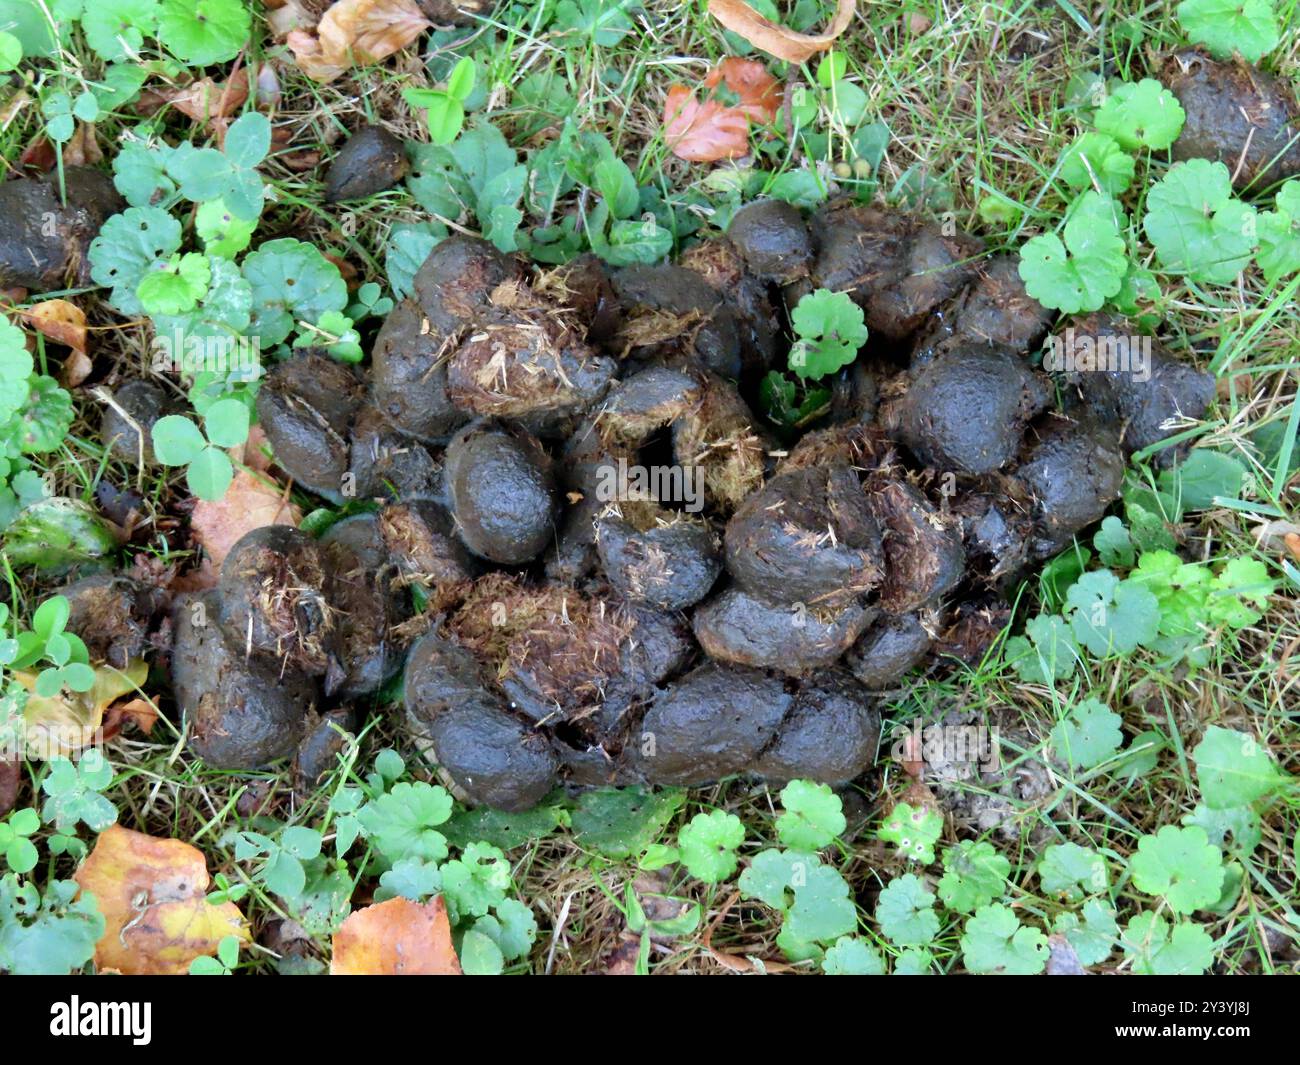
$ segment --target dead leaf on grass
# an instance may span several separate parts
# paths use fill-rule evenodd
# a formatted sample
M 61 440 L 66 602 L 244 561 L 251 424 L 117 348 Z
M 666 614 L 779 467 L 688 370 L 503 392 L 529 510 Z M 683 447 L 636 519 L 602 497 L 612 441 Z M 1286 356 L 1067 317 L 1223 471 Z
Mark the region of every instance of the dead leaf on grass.
M 125 671 L 106 665 L 96 666 L 94 686 L 83 694 L 65 689 L 56 696 L 48 697 L 35 695 L 36 673 L 16 669 L 12 675 L 29 693 L 23 712 L 26 744 L 34 751 L 47 752 L 46 758 L 73 753 L 93 743 L 104 721 L 106 710 L 112 703 L 138 690 L 147 678 L 148 669 L 145 661 L 137 659 L 129 662 Z
M 87 352 L 87 330 L 85 313 L 73 303 L 64 299 L 52 299 L 34 305 L 23 314 L 30 325 L 48 338 L 84 356 Z M 79 380 L 71 383 L 78 383 L 85 378 L 84 373 Z
M 707 11 L 727 28 L 758 48 L 781 59 L 796 63 L 803 63 L 816 53 L 826 50 L 848 28 L 856 9 L 856 0 L 839 0 L 836 13 L 826 32 L 821 34 L 809 34 L 799 33 L 771 21 L 742 0 L 709 0 Z
M 406 47 L 433 25 L 413 0 L 340 0 L 329 8 L 313 31 L 294 29 L 288 32 L 286 39 L 300 68 L 312 79 L 324 83 L 332 81 L 353 67 L 378 62 Z
M 423 905 L 398 897 L 353 912 L 332 937 L 331 975 L 461 975 L 461 969 L 452 941 L 450 924 L 444 900 L 439 896 Z
M 302 518 L 301 510 L 285 498 L 284 490 L 263 475 L 239 469 L 222 499 L 214 502 L 197 500 L 191 516 L 191 528 L 198 543 L 204 548 L 206 557 L 202 567 L 191 576 L 190 587 L 205 588 L 215 586 L 221 563 L 237 541 L 250 530 L 276 524 L 298 525 Z
M 685 85 L 673 85 L 668 89 L 664 117 L 664 139 L 675 156 L 693 162 L 710 162 L 742 156 L 749 152 L 749 128 L 751 122 L 765 123 L 774 119 L 782 99 L 777 80 L 758 61 L 727 57 L 702 81 L 703 99 Z M 724 88 L 727 96 L 724 101 L 720 87 Z
M 190 844 L 174 839 L 160 839 L 114 825 L 101 833 L 94 848 L 73 877 L 83 890 L 93 894 L 105 919 L 105 933 L 96 946 L 94 961 L 100 970 L 111 969 L 130 975 L 177 975 L 187 973 L 191 962 L 201 955 L 214 955 L 221 940 L 229 934 L 250 942 L 247 924 L 233 901 L 214 905 L 205 899 L 210 880 L 203 854 Z

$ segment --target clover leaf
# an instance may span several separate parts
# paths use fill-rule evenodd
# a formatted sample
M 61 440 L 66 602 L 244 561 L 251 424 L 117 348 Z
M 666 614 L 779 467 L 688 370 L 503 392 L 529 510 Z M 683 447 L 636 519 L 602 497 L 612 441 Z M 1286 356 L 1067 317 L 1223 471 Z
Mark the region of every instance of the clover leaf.
M 1074 142 L 1062 157 L 1060 168 L 1061 178 L 1074 189 L 1093 189 L 1109 197 L 1116 197 L 1123 193 L 1132 182 L 1135 171 L 1135 160 L 1123 150 L 1114 138 L 1104 133 L 1090 132 L 1084 134 Z
M 791 323 L 798 338 L 790 353 L 788 366 L 803 379 L 818 379 L 833 373 L 854 360 L 858 351 L 867 340 L 868 332 L 863 311 L 847 293 L 818 289 L 802 297 L 792 312 Z
M 1121 148 L 1132 151 L 1142 148 L 1157 150 L 1166 149 L 1177 139 L 1185 120 L 1185 113 L 1175 95 L 1157 81 L 1148 78 L 1136 83 L 1121 84 L 1112 91 L 1097 112 L 1094 121 L 1098 131 L 1113 138 Z
M 1065 717 L 1051 729 L 1051 742 L 1057 757 L 1071 769 L 1090 769 L 1104 762 L 1122 746 L 1123 738 L 1121 728 L 1122 718 L 1097 699 L 1084 699 L 1071 709 Z
M 908 803 L 900 802 L 893 809 L 877 832 L 877 837 L 886 842 L 894 843 L 905 858 L 927 864 L 935 860 L 934 845 L 943 830 L 943 815 L 932 808 L 914 808 Z
M 37 864 L 38 854 L 36 847 L 29 838 L 40 828 L 40 819 L 35 810 L 30 808 L 15 810 L 5 821 L 0 821 L 0 853 L 12 871 L 19 874 L 30 872 Z
M 989 842 L 962 841 L 955 846 L 944 849 L 943 861 L 945 872 L 938 884 L 939 896 L 948 907 L 959 912 L 972 912 L 1002 896 L 1011 869 L 1008 858 L 998 853 Z
M 737 866 L 736 850 L 743 843 L 745 835 L 744 825 L 737 816 L 718 810 L 698 814 L 679 832 L 678 843 L 681 862 L 692 875 L 706 883 L 715 884 L 727 879 L 733 874 Z
M 1216 59 L 1228 59 L 1236 52 L 1252 64 L 1279 45 L 1281 35 L 1272 0 L 1182 0 L 1176 9 L 1179 22 L 1193 43 L 1203 45 Z
M 47 823 L 53 823 L 60 833 L 69 833 L 80 821 L 97 833 L 117 821 L 118 813 L 116 807 L 100 793 L 113 781 L 113 770 L 100 751 L 91 749 L 84 754 L 78 764 L 64 758 L 53 759 L 49 764 L 49 772 L 40 786 L 47 797 L 42 807 L 42 819 Z
M 1043 891 L 1066 901 L 1077 902 L 1086 896 L 1105 892 L 1110 884 L 1105 859 L 1095 851 L 1070 842 L 1048 846 L 1044 851 L 1038 865 L 1038 871 Z
M 932 942 L 941 927 L 935 908 L 935 893 L 927 888 L 922 880 L 913 874 L 908 873 L 893 879 L 881 892 L 878 898 L 875 915 L 882 934 L 898 946 L 923 946 Z
M 1192 280 L 1215 284 L 1231 284 L 1248 264 L 1256 245 L 1256 208 L 1233 197 L 1230 174 L 1224 163 L 1194 159 L 1175 164 L 1148 194 L 1143 227 L 1162 265 L 1168 270 L 1185 274 Z
M 1191 752 L 1202 799 L 1210 809 L 1226 809 L 1246 806 L 1276 793 L 1286 778 L 1264 747 L 1252 735 L 1210 725 L 1201 741 Z
M 223 497 L 233 477 L 233 465 L 223 449 L 244 443 L 248 433 L 248 409 L 240 400 L 232 398 L 218 401 L 207 408 L 206 435 L 189 418 L 179 415 L 166 415 L 152 426 L 151 437 L 156 457 L 164 466 L 185 466 L 187 484 L 193 494 L 202 499 L 216 501 Z
M 1120 290 L 1128 265 L 1125 242 L 1120 231 L 1121 211 L 1112 199 L 1095 191 L 1085 191 L 1068 210 L 1062 238 L 1054 234 L 1042 234 L 1027 241 L 1021 250 L 1019 273 L 1028 293 L 1045 306 L 1071 313 L 1096 310 Z
M 960 941 L 965 966 L 971 973 L 1001 973 L 1015 975 L 1033 975 L 1042 972 L 1046 966 L 1049 950 L 1046 937 L 1040 930 L 1021 925 L 1014 911 L 1004 905 L 996 903 L 979 908 L 968 921 Z
M 793 780 L 781 791 L 781 802 L 785 812 L 777 818 L 776 827 L 779 838 L 784 845 L 795 850 L 814 851 L 826 846 L 844 831 L 847 823 L 842 811 L 842 801 L 827 785 L 803 780 Z
M 1211 905 L 1220 898 L 1224 877 L 1223 859 L 1219 848 L 1209 842 L 1205 830 L 1198 826 L 1180 827 L 1165 825 L 1154 835 L 1143 836 L 1130 860 L 1131 880 L 1137 889 L 1147 894 L 1164 897 L 1173 913 L 1187 914 Z
M 1202 927 L 1183 921 L 1172 927 L 1164 917 L 1154 913 L 1142 913 L 1129 919 L 1120 938 L 1126 958 L 1132 963 L 1133 973 L 1140 975 L 1202 975 L 1214 961 L 1213 940 Z
M 1290 180 L 1277 193 L 1274 211 L 1261 213 L 1257 220 L 1257 232 L 1259 243 L 1256 260 L 1268 282 L 1273 285 L 1282 277 L 1300 271 L 1300 180 Z

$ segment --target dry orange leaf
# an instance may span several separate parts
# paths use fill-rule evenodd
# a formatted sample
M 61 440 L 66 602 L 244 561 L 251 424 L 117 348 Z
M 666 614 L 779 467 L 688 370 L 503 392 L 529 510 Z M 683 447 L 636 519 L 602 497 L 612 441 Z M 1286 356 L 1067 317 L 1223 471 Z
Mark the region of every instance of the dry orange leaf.
M 132 659 L 123 671 L 103 663 L 94 668 L 94 685 L 88 692 L 80 693 L 65 689 L 55 696 L 46 697 L 35 694 L 36 673 L 19 670 L 13 672 L 13 678 L 30 693 L 23 710 L 26 744 L 32 751 L 46 752 L 45 757 L 65 756 L 94 743 L 103 724 L 106 710 L 112 703 L 139 690 L 149 673 L 146 663 L 140 659 Z
M 771 122 L 782 100 L 777 80 L 757 61 L 728 57 L 707 75 L 702 84 L 706 92 L 702 101 L 686 86 L 674 85 L 669 88 L 665 106 L 664 129 L 665 141 L 675 156 L 693 162 L 710 162 L 746 155 L 749 150 L 749 122 Z M 738 102 L 725 104 L 717 95 L 720 83 Z
M 215 120 L 225 119 L 239 111 L 247 100 L 249 91 L 246 77 L 241 77 L 221 84 L 210 78 L 199 79 L 181 88 L 160 87 L 142 95 L 141 101 L 143 113 L 151 113 L 167 103 L 197 123 L 214 124 Z
M 94 961 L 100 970 L 111 969 L 130 975 L 177 975 L 186 973 L 194 957 L 215 955 L 220 940 L 231 934 L 248 943 L 250 938 L 246 922 L 235 903 L 210 904 L 205 898 L 210 879 L 202 852 L 180 840 L 156 838 L 115 825 L 104 831 L 74 877 L 82 890 L 93 894 L 105 919 L 105 933 L 96 946 Z
M 52 299 L 33 305 L 24 315 L 30 325 L 48 338 L 84 356 L 87 351 L 87 330 L 85 313 L 72 302 L 62 299 Z
M 742 0 L 709 0 L 708 11 L 728 29 L 737 34 L 756 47 L 778 58 L 796 63 L 803 63 L 816 53 L 826 50 L 848 28 L 856 9 L 856 0 L 839 0 L 836 13 L 826 32 L 822 34 L 805 34 L 796 32 L 771 21 Z
M 295 28 L 287 34 L 287 42 L 302 70 L 314 80 L 324 83 L 334 80 L 353 66 L 378 62 L 407 46 L 433 25 L 413 0 L 339 0 L 328 9 L 313 32 Z
M 452 941 L 450 924 L 444 900 L 439 896 L 422 905 L 400 897 L 366 907 L 351 914 L 332 937 L 331 975 L 461 975 L 461 968 Z
M 262 475 L 239 469 L 222 499 L 214 502 L 199 499 L 195 504 L 191 518 L 191 528 L 199 544 L 205 548 L 206 558 L 203 566 L 193 577 L 192 587 L 214 587 L 221 563 L 237 541 L 250 530 L 273 524 L 298 525 L 302 517 L 301 510 L 285 498 L 283 489 Z

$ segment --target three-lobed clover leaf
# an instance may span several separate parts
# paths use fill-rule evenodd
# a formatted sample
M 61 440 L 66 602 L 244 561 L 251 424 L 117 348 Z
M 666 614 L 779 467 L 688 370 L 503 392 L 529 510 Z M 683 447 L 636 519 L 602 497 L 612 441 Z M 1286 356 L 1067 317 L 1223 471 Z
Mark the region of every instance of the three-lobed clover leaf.
M 678 841 L 680 860 L 692 875 L 706 883 L 715 884 L 727 879 L 734 873 L 737 866 L 736 850 L 744 842 L 745 832 L 744 825 L 738 817 L 720 810 L 695 815 L 680 831 Z
M 935 893 L 927 888 L 922 880 L 913 874 L 908 873 L 893 879 L 879 894 L 875 915 L 882 934 L 897 946 L 912 947 L 925 946 L 933 941 L 940 928 L 940 921 L 935 909 Z
M 1156 834 L 1143 836 L 1129 862 L 1133 885 L 1144 893 L 1164 898 L 1172 911 L 1179 914 L 1187 914 L 1212 905 L 1220 898 L 1224 880 L 1223 858 L 1219 848 L 1210 843 L 1204 829 L 1198 826 L 1180 827 L 1166 824 Z
M 1180 24 L 1192 42 L 1204 46 L 1217 59 L 1229 59 L 1235 52 L 1253 64 L 1280 44 L 1281 35 L 1272 0 L 1182 0 L 1176 10 Z
M 1181 132 L 1186 115 L 1177 98 L 1156 80 L 1147 78 L 1135 83 L 1120 84 L 1110 93 L 1096 114 L 1094 122 L 1098 131 L 1113 138 L 1121 148 L 1132 151 L 1142 148 L 1161 150 L 1170 147 Z
M 997 852 L 989 842 L 962 841 L 955 846 L 944 849 L 943 861 L 945 871 L 938 884 L 939 896 L 948 908 L 961 912 L 973 912 L 1003 895 L 1011 869 L 1009 860 Z
M 151 429 L 151 439 L 156 457 L 163 465 L 186 468 L 187 486 L 200 499 L 215 501 L 223 497 L 233 477 L 233 466 L 224 449 L 237 446 L 247 439 L 249 428 L 249 414 L 247 406 L 238 398 L 220 399 L 206 408 L 205 434 L 193 421 L 183 415 L 167 415 L 157 421 Z
M 30 808 L 15 810 L 6 820 L 0 821 L 0 853 L 13 873 L 25 874 L 34 868 L 38 860 L 38 851 L 29 838 L 39 829 L 40 820 L 35 810 Z
M 1117 197 L 1129 187 L 1135 175 L 1135 161 L 1114 138 L 1104 133 L 1088 132 L 1078 138 L 1062 156 L 1060 171 L 1062 179 L 1075 190 L 1093 189 L 1106 196 Z
M 791 323 L 798 338 L 789 355 L 789 367 L 803 379 L 818 379 L 833 373 L 854 360 L 858 351 L 867 340 L 868 332 L 863 311 L 847 293 L 818 289 L 802 297 L 792 312 Z
M 1053 727 L 1050 734 L 1052 746 L 1058 759 L 1071 769 L 1091 769 L 1106 761 L 1122 746 L 1123 736 L 1121 729 L 1122 718 L 1097 699 L 1087 698 L 1071 708 L 1067 715 Z
M 1248 264 L 1257 244 L 1257 209 L 1234 198 L 1228 169 L 1222 162 L 1194 159 L 1175 164 L 1148 194 L 1143 227 L 1162 265 L 1169 271 L 1185 274 L 1191 280 L 1214 284 L 1232 284 Z
M 1120 937 L 1121 945 L 1134 973 L 1140 975 L 1201 975 L 1212 965 L 1214 956 L 1213 940 L 1203 928 L 1189 922 L 1180 922 L 1172 927 L 1164 917 L 1155 913 L 1141 913 L 1129 919 Z
M 826 785 L 804 780 L 793 780 L 782 790 L 780 798 L 785 812 L 777 818 L 776 829 L 782 844 L 794 850 L 815 851 L 829 844 L 844 831 L 847 823 L 842 810 L 842 800 Z
M 1042 972 L 1046 966 L 1049 950 L 1046 937 L 1041 930 L 1021 925 L 1014 911 L 1005 905 L 995 903 L 979 908 L 967 922 L 960 944 L 966 969 L 973 973 L 1000 973 L 1014 975 L 1033 975 Z
M 1276 195 L 1274 211 L 1259 213 L 1257 220 L 1257 234 L 1259 242 L 1256 260 L 1269 284 L 1275 284 L 1280 278 L 1300 271 L 1300 179 L 1294 179 L 1285 183 Z
M 1053 233 L 1042 234 L 1027 241 L 1020 251 L 1019 274 L 1029 294 L 1045 306 L 1069 313 L 1097 310 L 1120 290 L 1128 265 L 1125 241 L 1121 233 L 1121 210 L 1113 199 L 1091 190 L 1083 193 L 1069 209 L 1062 238 Z
M 904 801 L 895 806 L 877 832 L 878 839 L 895 844 L 905 858 L 927 864 L 935 860 L 934 846 L 943 830 L 943 815 L 930 807 L 915 808 Z
M 1191 753 L 1202 798 L 1207 807 L 1218 810 L 1249 806 L 1253 803 L 1277 793 L 1286 779 L 1263 745 L 1251 735 L 1211 725 Z

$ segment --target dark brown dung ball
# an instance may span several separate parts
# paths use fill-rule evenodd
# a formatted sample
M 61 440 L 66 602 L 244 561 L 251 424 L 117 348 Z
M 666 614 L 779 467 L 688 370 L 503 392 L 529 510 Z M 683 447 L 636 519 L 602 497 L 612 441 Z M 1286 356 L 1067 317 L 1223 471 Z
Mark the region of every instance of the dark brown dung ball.
M 68 281 L 80 286 L 90 284 L 88 249 L 106 219 L 126 207 L 107 174 L 90 168 L 72 167 L 63 171 L 66 203 L 60 199 L 57 173 L 46 179 L 21 178 L 0 184 L 0 287 L 22 287 L 37 293 L 63 288 Z
M 405 177 L 409 166 L 403 143 L 389 132 L 379 127 L 367 125 L 356 131 L 335 157 L 325 177 L 326 201 L 331 203 L 368 197 L 391 188 Z
M 152 444 L 152 427 L 159 419 L 168 413 L 171 406 L 168 395 L 161 387 L 142 379 L 133 379 L 122 384 L 112 394 L 112 403 L 105 405 L 100 426 L 100 440 L 116 458 L 131 465 L 152 465 L 155 460 Z
M 398 430 L 426 443 L 441 443 L 471 416 L 452 402 L 447 393 L 447 357 L 452 349 L 454 339 L 434 330 L 417 301 L 407 298 L 388 315 L 376 338 L 372 349 L 370 383 L 370 401 Z

